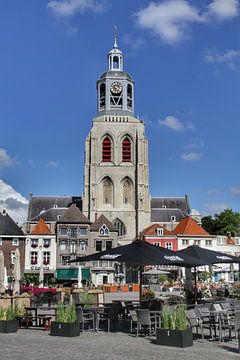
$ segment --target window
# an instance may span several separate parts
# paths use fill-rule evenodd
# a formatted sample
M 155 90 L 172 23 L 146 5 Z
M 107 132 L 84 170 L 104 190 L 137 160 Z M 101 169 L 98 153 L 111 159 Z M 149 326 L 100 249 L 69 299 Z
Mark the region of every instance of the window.
M 108 250 L 112 249 L 112 241 L 106 241 L 106 250 Z
M 99 104 L 100 108 L 105 107 L 105 85 L 103 82 L 100 86 L 99 93 Z
M 118 231 L 118 236 L 122 236 L 126 234 L 126 230 L 124 225 L 122 221 L 121 220 L 117 218 L 118 219 L 113 220 L 115 221 L 113 222 L 115 227 Z
M 67 235 L 67 227 L 60 227 L 60 234 L 63 235 Z
M 208 246 L 212 246 L 212 240 L 205 240 L 205 245 Z
M 162 205 L 162 209 L 166 209 L 167 208 L 166 205 Z
M 72 254 L 76 254 L 77 242 L 75 241 L 71 241 L 70 244 L 70 253 Z
M 168 242 L 165 244 L 165 248 L 169 250 L 172 250 L 172 243 L 170 242 Z
M 86 236 L 87 234 L 87 228 L 81 228 L 80 227 L 79 232 L 81 236 Z
M 157 234 L 158 236 L 162 236 L 163 234 L 163 228 L 157 228 L 156 231 L 157 229 Z
M 128 178 L 123 181 L 123 203 L 126 204 L 131 204 L 132 202 L 132 182 Z
M 113 202 L 113 186 L 112 182 L 110 178 L 106 177 L 103 181 L 102 183 L 103 189 L 103 203 L 106 204 L 112 204 Z
M 48 265 L 50 262 L 50 252 L 43 252 L 43 263 L 44 265 Z
M 11 264 L 14 265 L 16 257 L 16 253 L 13 251 L 11 251 Z
M 156 242 L 152 244 L 155 246 L 161 247 L 161 243 L 160 242 Z
M 0 247 L 2 244 L 2 238 L 0 238 Z
M 102 251 L 102 241 L 100 240 L 96 240 L 96 251 Z
M 113 69 L 119 69 L 119 58 L 116 56 L 114 56 L 113 59 Z
M 176 221 L 176 216 L 171 216 L 170 219 L 170 221 Z
M 132 86 L 129 84 L 128 83 L 127 90 L 127 104 L 128 108 L 132 108 Z
M 196 245 L 200 246 L 201 245 L 201 241 L 199 240 L 194 240 L 193 244 L 194 242 L 194 245 Z
M 125 137 L 122 143 L 122 162 L 131 162 L 131 142 L 129 138 L 127 137 Z
M 102 143 L 102 162 L 111 162 L 112 158 L 111 160 L 111 141 L 109 137 L 107 137 L 109 136 L 105 137 Z
M 61 261 L 62 265 L 66 265 L 68 266 L 71 265 L 66 262 L 70 261 L 70 256 L 66 255 L 62 255 L 61 257 Z
M 62 251 L 66 251 L 67 249 L 67 241 L 65 240 L 60 240 L 59 242 L 60 246 L 60 250 Z
M 36 248 L 38 245 L 39 240 L 37 239 L 31 239 L 31 247 Z
M 77 228 L 75 227 L 71 227 L 70 230 L 70 238 L 77 238 Z
M 182 240 L 182 245 L 189 245 L 189 240 Z
M 108 227 L 104 224 L 103 224 L 99 231 L 99 235 L 104 236 L 108 236 L 109 235 L 109 231 Z
M 80 246 L 79 244 L 80 250 L 81 251 L 86 251 L 87 247 L 87 242 L 85 241 L 80 241 Z
M 13 238 L 12 241 L 12 245 L 14 246 L 18 246 L 19 244 L 19 239 L 17 238 Z
M 43 245 L 46 249 L 47 248 L 51 245 L 51 240 L 49 239 L 43 239 Z
M 111 268 L 113 265 L 112 261 L 106 261 L 106 266 L 107 268 Z
M 30 255 L 30 260 L 32 265 L 36 265 L 38 261 L 38 253 L 36 252 L 31 252 Z

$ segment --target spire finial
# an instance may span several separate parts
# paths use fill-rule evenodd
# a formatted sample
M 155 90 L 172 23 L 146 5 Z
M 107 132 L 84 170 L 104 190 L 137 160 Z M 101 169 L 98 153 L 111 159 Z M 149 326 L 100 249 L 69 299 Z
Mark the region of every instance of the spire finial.
M 114 31 L 115 29 L 114 36 L 114 47 L 115 49 L 118 48 L 117 41 L 117 27 L 115 24 Z

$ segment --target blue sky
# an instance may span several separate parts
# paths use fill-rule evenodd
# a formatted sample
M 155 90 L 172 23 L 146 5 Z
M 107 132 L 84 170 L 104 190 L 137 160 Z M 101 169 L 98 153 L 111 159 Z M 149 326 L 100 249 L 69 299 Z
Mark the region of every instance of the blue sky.
M 146 132 L 149 142 L 150 188 L 152 196 L 175 196 L 190 195 L 191 205 L 202 213 L 217 212 L 229 207 L 239 212 L 240 184 L 239 154 L 240 114 L 239 100 L 240 86 L 240 8 L 238 0 L 208 0 L 204 1 L 176 0 L 155 1 L 141 0 L 48 0 L 37 1 L 29 0 L 0 1 L 0 117 L 1 121 L 0 136 L 0 180 L 0 206 L 7 199 L 2 184 L 9 185 L 26 198 L 31 191 L 34 195 L 82 194 L 84 140 L 91 128 L 91 122 L 96 113 L 96 79 L 107 67 L 107 54 L 113 45 L 114 25 L 118 26 L 118 43 L 125 56 L 125 69 L 135 78 L 135 112 L 146 122 Z

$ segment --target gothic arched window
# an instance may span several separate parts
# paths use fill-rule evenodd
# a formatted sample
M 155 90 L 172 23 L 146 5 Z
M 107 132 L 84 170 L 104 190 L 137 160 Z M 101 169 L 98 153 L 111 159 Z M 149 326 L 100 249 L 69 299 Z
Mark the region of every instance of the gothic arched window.
M 118 56 L 114 56 L 113 59 L 113 69 L 119 69 L 119 57 Z
M 122 143 L 122 162 L 131 162 L 131 140 L 127 137 L 125 137 Z
M 122 236 L 126 234 L 126 230 L 124 225 L 122 221 L 121 220 L 117 218 L 117 220 L 116 218 L 113 222 L 115 227 L 118 231 L 118 236 Z
M 99 104 L 100 108 L 105 107 L 106 100 L 104 99 L 106 99 L 105 90 L 105 85 L 103 82 L 100 86 L 99 91 Z
M 130 179 L 126 178 L 122 183 L 123 189 L 123 203 L 126 204 L 132 204 L 133 194 L 133 188 L 132 183 Z
M 102 181 L 103 199 L 103 203 L 106 204 L 113 204 L 113 184 L 110 178 L 108 177 L 107 177 Z
M 111 150 L 112 146 L 110 138 L 107 136 L 103 139 L 102 146 L 102 162 L 110 162 L 112 161 L 112 157 Z

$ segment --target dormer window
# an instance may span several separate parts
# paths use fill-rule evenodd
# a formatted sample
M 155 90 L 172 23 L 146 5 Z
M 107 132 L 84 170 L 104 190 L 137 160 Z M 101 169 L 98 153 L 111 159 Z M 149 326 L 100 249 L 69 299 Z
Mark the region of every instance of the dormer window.
M 167 208 L 166 205 L 162 205 L 162 209 L 166 209 Z
M 55 209 L 58 207 L 55 203 L 53 206 L 54 210 Z
M 156 229 L 157 233 L 158 236 L 163 236 L 164 235 L 163 230 L 163 228 L 158 228 Z
M 108 227 L 104 224 L 104 226 L 103 224 L 99 231 L 99 235 L 104 236 L 109 236 L 109 231 Z
M 176 216 L 171 216 L 170 219 L 170 221 L 174 221 L 172 222 L 176 221 Z

